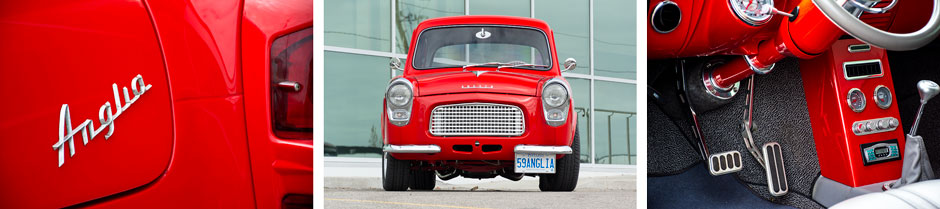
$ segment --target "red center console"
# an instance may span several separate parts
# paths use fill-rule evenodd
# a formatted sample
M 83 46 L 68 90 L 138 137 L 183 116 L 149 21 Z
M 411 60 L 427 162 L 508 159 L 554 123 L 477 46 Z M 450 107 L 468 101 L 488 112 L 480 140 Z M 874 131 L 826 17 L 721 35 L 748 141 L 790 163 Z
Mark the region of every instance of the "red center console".
M 899 178 L 902 165 L 901 158 L 905 141 L 895 97 L 892 79 L 885 50 L 868 45 L 856 39 L 844 39 L 836 41 L 828 52 L 813 59 L 800 61 L 800 65 L 808 110 L 809 110 L 815 144 L 822 176 L 850 187 L 858 187 L 891 180 Z

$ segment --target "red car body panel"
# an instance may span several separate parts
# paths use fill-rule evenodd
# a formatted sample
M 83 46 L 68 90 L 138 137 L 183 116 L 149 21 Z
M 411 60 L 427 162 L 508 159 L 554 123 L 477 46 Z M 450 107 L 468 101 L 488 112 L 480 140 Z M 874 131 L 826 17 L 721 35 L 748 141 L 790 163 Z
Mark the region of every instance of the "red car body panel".
M 383 136 L 385 144 L 401 145 L 420 144 L 434 144 L 440 146 L 441 152 L 434 154 L 390 153 L 394 158 L 402 160 L 514 160 L 513 148 L 518 144 L 564 146 L 570 146 L 576 129 L 576 123 L 572 109 L 574 105 L 570 103 L 566 123 L 553 128 L 547 124 L 542 110 L 541 91 L 542 84 L 552 78 L 562 78 L 552 32 L 546 23 L 540 20 L 527 18 L 496 16 L 464 16 L 429 19 L 419 24 L 413 34 L 412 40 L 416 40 L 421 31 L 433 27 L 447 25 L 506 25 L 532 27 L 543 31 L 547 36 L 552 57 L 552 68 L 546 71 L 504 68 L 498 73 L 483 73 L 478 76 L 470 72 L 462 72 L 462 68 L 448 68 L 425 70 L 417 70 L 412 67 L 413 53 L 409 53 L 402 77 L 408 79 L 415 87 L 411 118 L 408 124 L 400 127 L 392 124 L 387 120 L 386 108 L 383 100 Z M 524 113 L 525 131 L 521 136 L 507 137 L 475 136 L 460 136 L 442 137 L 430 135 L 429 126 L 429 117 L 434 107 L 447 104 L 467 103 L 480 102 L 506 104 L 518 106 Z M 482 145 L 501 145 L 502 150 L 485 153 L 478 149 L 471 152 L 454 151 L 452 145 L 471 145 L 478 141 Z M 493 89 L 462 89 L 460 85 L 483 85 L 494 85 Z M 472 67 L 467 70 L 479 70 L 496 71 L 493 67 Z M 414 51 L 416 43 L 411 41 L 410 51 Z M 569 96 L 569 103 L 574 100 Z
M 141 2 L 126 1 L 91 4 L 81 11 L 74 8 L 90 2 L 69 2 L 57 5 L 33 2 L 9 2 L 0 7 L 0 64 L 0 96 L 7 101 L 0 105 L 2 120 L 0 127 L 7 145 L 2 148 L 0 183 L 5 191 L 0 199 L 0 203 L 9 208 L 47 208 L 62 207 L 128 190 L 154 181 L 167 169 L 174 144 L 173 109 L 168 81 L 158 41 L 146 9 Z M 106 111 L 115 112 L 116 107 L 112 84 L 131 89 L 131 80 L 139 74 L 153 87 L 143 94 L 114 121 L 113 134 L 106 140 L 107 127 L 93 139 L 90 134 L 85 145 L 81 132 L 74 135 L 74 151 L 71 146 L 62 147 L 65 153 L 63 164 L 59 168 L 57 151 L 51 146 L 60 140 L 56 126 L 61 121 L 71 121 L 71 127 L 65 126 L 59 129 L 79 129 L 79 124 L 90 118 L 95 129 L 101 126 L 98 116 L 99 108 L 107 101 L 113 107 Z M 70 111 L 68 119 L 60 119 L 60 110 L 65 103 Z
M 903 129 L 899 127 L 892 131 L 859 136 L 853 133 L 852 125 L 856 121 L 889 117 L 895 118 L 900 121 L 898 107 L 886 51 L 873 46 L 869 52 L 848 53 L 848 45 L 864 44 L 856 39 L 838 40 L 828 52 L 812 60 L 801 60 L 801 70 L 810 119 L 822 176 L 852 187 L 856 187 L 885 181 L 898 179 L 901 174 L 902 161 L 898 160 L 864 166 L 860 145 L 884 140 L 897 139 L 900 153 L 904 153 L 905 139 Z M 855 80 L 845 80 L 842 62 L 881 59 L 884 77 Z M 848 93 L 851 88 L 858 88 L 865 94 L 867 106 L 863 111 L 857 113 L 851 110 L 846 102 Z M 878 108 L 873 98 L 875 88 L 880 85 L 886 86 L 892 93 L 892 104 L 886 109 Z
M 50 208 L 71 206 L 135 208 L 279 208 L 286 194 L 312 195 L 312 140 L 279 140 L 272 134 L 268 92 L 269 50 L 271 41 L 281 35 L 310 27 L 312 20 L 312 2 L 291 0 L 275 2 L 241 1 L 89 1 L 39 2 L 5 2 L 0 5 L 0 73 L 0 96 L 11 100 L 0 105 L 0 129 L 12 140 L 0 150 L 0 175 L 3 194 L 0 205 L 7 208 Z M 80 132 L 74 139 L 76 152 L 71 158 L 66 148 L 63 167 L 57 167 L 56 151 L 51 146 L 59 140 L 53 125 L 60 121 L 58 112 L 63 104 L 68 104 L 73 128 L 88 118 L 97 129 L 100 124 L 96 114 L 104 102 L 115 103 L 111 85 L 131 89 L 131 80 L 139 74 L 152 87 L 115 119 L 113 135 L 104 140 L 103 131 L 84 146 Z M 283 9 L 275 11 L 264 7 L 273 5 Z

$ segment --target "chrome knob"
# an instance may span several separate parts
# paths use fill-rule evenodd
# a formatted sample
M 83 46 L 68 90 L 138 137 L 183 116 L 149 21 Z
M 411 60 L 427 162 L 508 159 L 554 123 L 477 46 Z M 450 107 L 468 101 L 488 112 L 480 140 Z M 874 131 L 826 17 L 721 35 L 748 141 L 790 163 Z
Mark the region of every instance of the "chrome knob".
M 878 121 L 878 129 L 883 130 L 888 129 L 889 127 L 888 122 L 889 124 L 888 119 L 882 119 Z
M 888 123 L 888 124 L 890 128 L 894 128 L 898 127 L 899 123 L 897 119 L 895 118 L 891 118 Z
M 934 82 L 929 80 L 922 80 L 917 83 L 917 87 L 919 95 L 921 99 L 921 103 L 923 104 L 930 100 L 933 97 L 940 93 L 940 86 Z
M 921 99 L 920 101 L 921 103 L 916 116 L 915 117 L 915 121 L 910 131 L 909 135 L 916 136 L 916 131 L 919 125 L 919 124 L 925 104 L 933 97 L 940 93 L 940 86 L 934 82 L 929 80 L 922 80 L 917 83 L 917 87 L 919 95 Z

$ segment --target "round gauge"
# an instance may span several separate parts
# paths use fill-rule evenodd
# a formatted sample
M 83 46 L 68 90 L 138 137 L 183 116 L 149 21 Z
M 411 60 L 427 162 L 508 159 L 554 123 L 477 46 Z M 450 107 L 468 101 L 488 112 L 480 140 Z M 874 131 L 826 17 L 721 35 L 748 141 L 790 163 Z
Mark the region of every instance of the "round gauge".
M 891 105 L 892 101 L 892 97 L 891 92 L 888 88 L 882 85 L 879 85 L 879 86 L 875 88 L 874 97 L 874 102 L 875 100 L 877 106 L 883 109 L 887 109 Z
M 754 26 L 758 26 L 768 22 L 771 18 L 773 14 L 774 2 L 773 0 L 729 0 L 732 9 L 737 17 L 746 23 Z
M 866 103 L 866 99 L 863 92 L 856 88 L 852 88 L 848 93 L 847 98 L 847 102 L 850 108 L 851 109 L 855 112 L 860 112 L 865 109 Z

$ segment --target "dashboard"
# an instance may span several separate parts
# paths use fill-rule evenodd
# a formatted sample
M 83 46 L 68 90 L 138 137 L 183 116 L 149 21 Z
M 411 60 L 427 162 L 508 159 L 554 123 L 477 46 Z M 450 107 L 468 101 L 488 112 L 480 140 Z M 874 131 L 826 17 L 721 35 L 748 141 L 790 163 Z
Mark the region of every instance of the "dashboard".
M 791 39 L 781 41 L 794 42 L 806 54 L 812 56 L 819 55 L 828 50 L 830 46 L 822 46 L 816 42 L 832 40 L 844 34 L 822 33 L 823 29 L 832 23 L 818 11 L 808 11 L 816 8 L 808 5 L 813 4 L 812 0 L 714 0 L 710 1 L 700 0 L 654 0 L 649 3 L 648 14 L 647 35 L 649 44 L 648 51 L 649 59 L 658 59 L 720 55 L 752 55 L 758 53 L 758 46 L 763 42 L 779 39 Z M 861 19 L 868 24 L 882 30 L 893 32 L 912 32 L 924 26 L 929 18 L 930 10 L 931 1 L 923 0 L 899 1 L 894 8 L 883 14 L 862 14 Z M 874 5 L 880 7 L 889 4 L 892 0 L 882 0 Z M 774 10 L 795 15 L 792 19 Z M 783 24 L 786 22 L 794 22 L 794 24 Z M 801 27 L 790 27 L 797 24 Z M 835 37 L 819 37 L 823 35 Z

